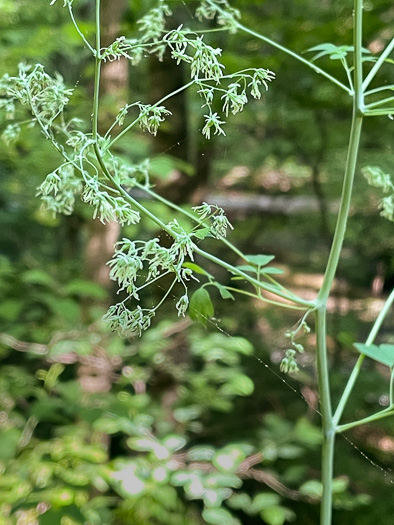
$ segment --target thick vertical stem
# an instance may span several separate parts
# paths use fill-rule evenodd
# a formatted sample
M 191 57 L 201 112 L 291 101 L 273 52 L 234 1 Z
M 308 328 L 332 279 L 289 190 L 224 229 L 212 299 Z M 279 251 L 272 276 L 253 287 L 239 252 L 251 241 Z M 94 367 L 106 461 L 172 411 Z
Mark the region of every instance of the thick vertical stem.
M 317 364 L 322 422 L 323 443 L 322 448 L 322 476 L 323 492 L 321 504 L 321 510 L 320 521 L 321 525 L 330 525 L 332 514 L 332 487 L 335 439 L 335 428 L 333 424 L 329 378 L 328 360 L 326 344 L 326 305 L 320 305 L 316 311 L 317 356 Z
M 343 185 L 341 202 L 333 241 L 322 287 L 319 293 L 318 299 L 323 302 L 327 301 L 337 268 L 341 252 L 346 229 L 351 199 L 355 171 L 359 147 L 362 124 L 362 116 L 358 115 L 356 108 L 354 108 L 349 144 L 347 160 Z
M 321 290 L 318 295 L 316 317 L 317 351 L 317 361 L 319 388 L 321 406 L 323 439 L 322 452 L 322 476 L 323 492 L 321 506 L 320 525 L 332 525 L 332 483 L 334 471 L 334 454 L 336 427 L 332 412 L 328 360 L 326 344 L 326 305 L 337 269 L 345 235 L 351 200 L 352 190 L 359 148 L 364 108 L 364 97 L 362 87 L 362 16 L 363 0 L 355 0 L 354 19 L 354 86 L 352 122 L 340 206 L 333 240 Z
M 320 525 L 331 525 L 332 513 L 332 486 L 334 451 L 336 429 L 333 421 L 330 396 L 329 375 L 326 342 L 326 306 L 332 284 L 334 279 L 338 264 L 345 234 L 350 205 L 352 189 L 357 159 L 363 117 L 359 115 L 355 104 L 353 115 L 349 146 L 343 186 L 341 203 L 335 232 L 328 262 L 322 287 L 318 296 L 319 305 L 316 311 L 317 357 L 318 378 L 321 403 L 323 437 L 322 460 L 322 474 L 323 492 Z

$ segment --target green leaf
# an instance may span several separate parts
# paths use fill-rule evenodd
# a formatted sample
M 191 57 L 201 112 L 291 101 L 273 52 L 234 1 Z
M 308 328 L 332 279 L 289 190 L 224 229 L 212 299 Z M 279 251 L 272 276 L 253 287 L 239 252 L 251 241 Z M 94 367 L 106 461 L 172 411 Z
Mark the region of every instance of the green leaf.
M 56 488 L 47 493 L 49 497 L 49 502 L 55 507 L 65 507 L 71 505 L 74 501 L 75 495 L 75 491 L 70 488 Z
M 191 319 L 195 321 L 199 322 L 205 326 L 207 325 L 207 320 L 214 316 L 214 308 L 209 295 L 208 291 L 204 288 L 200 288 L 191 296 L 189 310 L 189 314 Z
M 59 341 L 53 345 L 50 349 L 49 355 L 53 358 L 54 357 L 70 353 L 75 353 L 79 355 L 89 355 L 92 350 L 91 346 L 88 342 L 84 341 L 72 340 L 62 340 L 64 341 Z
M 199 229 L 194 232 L 193 231 L 193 235 L 199 239 L 203 240 L 206 237 L 211 233 L 211 229 L 207 227 L 208 228 L 203 228 Z
M 311 60 L 314 61 L 326 55 L 329 55 L 329 58 L 333 60 L 339 60 L 343 59 L 347 56 L 348 52 L 352 52 L 354 48 L 351 46 L 337 46 L 331 43 L 323 43 L 306 50 L 309 52 L 316 51 L 320 52 L 313 56 Z
M 299 489 L 301 493 L 313 499 L 320 499 L 322 495 L 323 491 L 322 483 L 316 480 L 310 480 L 306 482 Z
M 218 289 L 220 294 L 223 299 L 230 299 L 235 300 L 234 295 L 229 291 L 228 291 L 226 287 L 215 281 L 216 282 L 212 282 L 212 285 L 216 286 Z
M 322 441 L 322 434 L 321 429 L 314 425 L 305 418 L 300 418 L 297 422 L 294 429 L 294 436 L 297 441 L 301 443 L 307 445 L 312 446 L 320 445 Z
M 64 422 L 65 418 L 65 405 L 62 399 L 55 398 L 46 398 L 34 401 L 31 406 L 30 414 L 36 418 L 40 421 L 45 421 L 58 423 L 59 422 Z
M 263 268 L 262 265 L 258 265 L 258 269 L 254 266 L 246 265 L 241 265 L 237 266 L 237 268 L 242 271 L 248 273 L 252 273 L 257 274 L 257 272 L 259 272 L 263 274 L 282 274 L 285 272 L 281 269 L 273 267 L 269 267 Z M 265 257 L 269 257 L 267 256 L 262 256 Z M 256 256 L 259 257 L 261 256 Z
M 76 301 L 67 298 L 63 298 L 47 297 L 46 302 L 54 314 L 58 315 L 62 318 L 72 323 L 77 324 L 79 320 L 81 311 L 80 305 Z
M 208 277 L 212 277 L 206 270 L 202 268 L 198 265 L 194 263 L 189 262 L 185 262 L 183 265 L 183 267 L 190 269 L 195 273 L 207 276 Z
M 359 352 L 369 357 L 374 360 L 379 362 L 389 367 L 390 368 L 394 367 L 394 344 L 381 344 L 380 346 L 374 345 L 368 345 L 360 343 L 355 343 L 354 345 Z
M 93 424 L 93 429 L 99 432 L 106 434 L 114 434 L 120 431 L 121 427 L 120 418 L 113 419 L 103 417 L 96 420 Z
M 71 294 L 93 299 L 102 300 L 107 297 L 107 293 L 104 288 L 96 283 L 86 280 L 80 279 L 76 279 L 69 282 L 65 288 L 66 293 L 70 295 Z
M 236 472 L 239 466 L 245 458 L 246 456 L 245 452 L 241 448 L 234 445 L 229 445 L 216 453 L 212 461 L 213 465 L 220 471 L 225 472 Z
M 21 436 L 21 432 L 13 427 L 8 429 L 4 430 L 0 433 L 0 460 L 7 461 L 14 457 L 17 451 L 18 445 L 19 440 Z
M 205 521 L 210 524 L 217 525 L 224 525 L 222 524 L 231 525 L 241 525 L 238 519 L 234 518 L 229 511 L 223 508 L 210 508 L 204 510 L 202 516 Z
M 227 501 L 228 504 L 231 508 L 236 509 L 240 509 L 244 511 L 245 513 L 250 514 L 254 514 L 251 510 L 251 506 L 252 504 L 250 496 L 246 493 L 234 493 Z
M 198 445 L 190 449 L 187 453 L 187 457 L 189 461 L 211 461 L 213 457 L 215 454 L 215 450 L 213 447 L 209 446 Z
M 265 522 L 269 525 L 283 525 L 285 522 L 290 520 L 293 521 L 295 517 L 294 513 L 288 509 L 282 506 L 276 505 L 277 506 L 272 506 L 262 510 L 260 515 Z
M 236 488 L 240 488 L 243 482 L 237 475 L 229 473 L 214 472 L 205 478 L 204 483 L 207 487 L 223 488 L 227 487 Z
M 276 257 L 272 255 L 248 255 L 244 257 L 248 262 L 255 266 L 260 267 L 267 265 L 270 262 Z
M 286 445 L 281 445 L 278 449 L 278 456 L 284 459 L 292 459 L 297 458 L 303 455 L 304 451 L 304 448 L 296 445 L 290 444 L 284 444 Z
M 176 421 L 184 424 L 189 422 L 197 418 L 201 415 L 202 409 L 199 405 L 189 405 L 184 407 L 174 408 L 173 415 Z
M 130 449 L 140 451 L 152 452 L 155 457 L 160 460 L 165 460 L 169 458 L 170 452 L 168 448 L 154 440 L 147 437 L 148 438 L 128 438 L 126 442 Z
M 283 270 L 278 268 L 272 267 L 268 267 L 261 269 L 260 273 L 267 274 L 283 274 L 284 272 Z
M 3 301 L 0 305 L 0 318 L 6 321 L 13 321 L 17 320 L 23 308 L 23 302 L 19 300 L 15 299 L 8 299 L 10 300 Z
M 340 494 L 346 492 L 347 489 L 349 485 L 349 479 L 344 476 L 342 476 L 337 478 L 333 479 L 332 484 L 332 488 L 333 494 Z
M 173 452 L 177 451 L 183 448 L 187 442 L 186 439 L 182 436 L 177 435 L 173 434 L 168 434 L 163 441 L 164 446 Z
M 150 169 L 151 174 L 163 179 L 169 178 L 175 169 L 181 171 L 187 175 L 191 176 L 194 174 L 195 170 L 194 166 L 191 164 L 175 157 L 168 155 L 162 154 L 158 156 L 151 159 L 149 163 Z
M 281 498 L 277 494 L 270 492 L 263 492 L 256 495 L 253 500 L 251 504 L 251 512 L 256 513 L 261 512 L 263 509 L 274 506 L 279 504 Z
M 231 395 L 236 395 L 247 396 L 252 394 L 254 389 L 254 384 L 252 380 L 247 376 L 243 374 L 238 374 L 227 383 L 223 385 L 220 389 L 220 394 Z
M 50 275 L 44 271 L 39 269 L 33 269 L 27 271 L 23 273 L 22 278 L 22 282 L 29 284 L 38 284 L 50 287 L 54 285 L 54 281 Z
M 257 269 L 255 266 L 245 265 L 241 265 L 237 266 L 238 269 L 244 272 L 257 273 Z

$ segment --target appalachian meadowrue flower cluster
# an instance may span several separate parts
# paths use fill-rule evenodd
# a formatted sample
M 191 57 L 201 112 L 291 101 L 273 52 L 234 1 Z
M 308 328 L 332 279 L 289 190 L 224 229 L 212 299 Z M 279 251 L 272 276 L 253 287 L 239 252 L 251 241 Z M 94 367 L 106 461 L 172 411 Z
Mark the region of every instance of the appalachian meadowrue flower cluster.
M 172 115 L 163 102 L 183 90 L 192 87 L 203 100 L 202 108 L 206 109 L 202 134 L 208 139 L 214 134 L 225 134 L 223 127 L 228 116 L 242 111 L 249 98 L 259 99 L 275 76 L 269 69 L 253 68 L 227 74 L 221 60 L 222 50 L 209 44 L 201 33 L 180 26 L 171 30 L 166 29 L 167 20 L 173 14 L 166 1 L 160 1 L 138 21 L 139 35 L 129 38 L 121 36 L 106 48 L 98 48 L 81 31 L 73 13 L 74 0 L 63 0 L 63 6 L 67 8 L 76 30 L 94 58 L 97 68 L 101 63 L 125 58 L 135 65 L 148 55 L 156 55 L 161 61 L 166 50 L 176 62 L 190 68 L 190 81 L 181 88 L 153 104 L 137 101 L 127 104 L 120 109 L 112 124 L 102 136 L 97 133 L 98 111 L 98 99 L 94 101 L 92 131 L 87 123 L 75 118 L 67 120 L 65 109 L 73 93 L 58 74 L 51 76 L 42 65 L 30 66 L 22 63 L 16 76 L 5 75 L 0 81 L 0 106 L 9 122 L 1 137 L 9 145 L 16 142 L 25 127 L 38 126 L 46 138 L 50 140 L 62 158 L 62 163 L 48 175 L 38 189 L 44 208 L 53 213 L 71 215 L 80 200 L 93 208 L 93 218 L 105 223 L 116 221 L 123 225 L 136 224 L 146 210 L 142 204 L 134 200 L 129 191 L 137 184 L 149 189 L 149 160 L 139 164 L 129 164 L 112 153 L 114 143 L 137 125 L 143 130 L 155 136 L 164 120 Z M 196 226 L 187 232 L 175 219 L 164 226 L 159 218 L 152 217 L 174 239 L 170 248 L 163 247 L 157 238 L 144 242 L 124 239 L 116 245 L 114 258 L 109 262 L 111 278 L 119 283 L 119 292 L 126 295 L 122 301 L 110 308 L 105 318 L 111 328 L 123 335 L 139 334 L 149 326 L 157 310 L 178 283 L 185 290 L 175 305 L 179 315 L 185 315 L 190 303 L 187 284 L 198 267 L 188 268 L 183 264 L 193 261 L 197 243 L 208 237 L 224 240 L 228 228 L 232 228 L 222 208 L 204 203 L 194 208 Z M 197 7 L 196 20 L 216 19 L 221 29 L 234 31 L 239 12 L 231 7 L 226 0 L 203 1 Z M 139 291 L 170 273 L 174 279 L 159 304 L 151 308 L 133 307 L 128 306 L 140 302 Z M 214 283 L 213 277 L 206 273 L 210 283 Z M 222 112 L 213 109 L 221 106 Z
M 381 189 L 384 194 L 390 194 L 387 196 L 382 198 L 380 202 L 381 215 L 387 219 L 394 222 L 394 185 L 391 176 L 383 171 L 379 166 L 368 166 L 363 169 L 363 175 L 371 186 Z

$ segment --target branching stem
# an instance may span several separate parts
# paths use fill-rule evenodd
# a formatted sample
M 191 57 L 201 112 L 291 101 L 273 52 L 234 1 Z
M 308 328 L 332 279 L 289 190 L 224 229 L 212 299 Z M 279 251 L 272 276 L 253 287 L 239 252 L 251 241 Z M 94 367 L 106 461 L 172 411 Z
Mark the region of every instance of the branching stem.
M 328 73 L 314 64 L 313 62 L 309 61 L 293 51 L 285 47 L 263 35 L 252 30 L 235 20 L 234 23 L 237 28 L 251 35 L 260 40 L 264 41 L 270 45 L 291 56 L 297 60 L 313 70 L 318 74 L 322 75 L 345 91 L 352 96 L 354 91 L 350 88 Z M 222 14 L 225 14 L 224 10 L 219 7 L 216 3 L 211 2 L 211 0 L 207 0 L 208 3 L 215 7 L 216 10 Z
M 360 372 L 365 356 L 361 354 L 356 362 L 337 407 L 334 417 L 334 424 L 338 425 L 349 398 Z M 387 315 L 394 301 L 394 288 L 386 301 L 375 322 L 366 341 L 366 346 L 372 345 L 381 327 L 383 322 Z

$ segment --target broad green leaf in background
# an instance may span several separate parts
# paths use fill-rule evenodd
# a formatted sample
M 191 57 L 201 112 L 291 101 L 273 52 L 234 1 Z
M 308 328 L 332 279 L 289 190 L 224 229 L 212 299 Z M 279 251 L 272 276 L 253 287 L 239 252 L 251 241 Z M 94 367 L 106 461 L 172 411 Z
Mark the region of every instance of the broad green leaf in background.
M 74 279 L 67 284 L 65 288 L 65 292 L 71 295 L 75 295 L 92 299 L 101 300 L 105 299 L 107 297 L 107 293 L 103 287 L 98 284 L 91 281 L 86 280 L 82 279 Z
M 294 521 L 295 517 L 296 517 L 294 513 L 288 509 L 278 505 L 274 505 L 276 506 L 271 506 L 264 509 L 260 512 L 260 515 L 265 522 L 269 525 L 283 525 L 287 522 Z
M 213 317 L 214 313 L 214 308 L 208 292 L 205 288 L 200 288 L 195 292 L 194 292 L 190 299 L 189 314 L 192 320 L 197 321 L 206 326 L 209 318 Z
M 230 512 L 223 508 L 208 508 L 210 509 L 205 509 L 202 515 L 205 522 L 214 525 L 241 525 L 241 522 L 230 514 Z
M 382 344 L 378 346 L 376 345 L 368 345 L 360 343 L 355 343 L 354 345 L 358 351 L 362 354 L 367 356 L 374 360 L 379 362 L 389 367 L 390 368 L 394 367 L 394 344 Z

